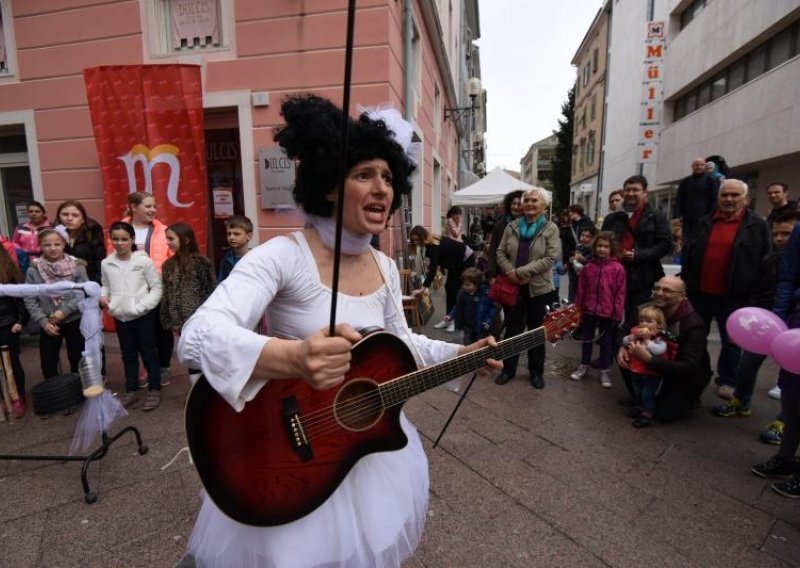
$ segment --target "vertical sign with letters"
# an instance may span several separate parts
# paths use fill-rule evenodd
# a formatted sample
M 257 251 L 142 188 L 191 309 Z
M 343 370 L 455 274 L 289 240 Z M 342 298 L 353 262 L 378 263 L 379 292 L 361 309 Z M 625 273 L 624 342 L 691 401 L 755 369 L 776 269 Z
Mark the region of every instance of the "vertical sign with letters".
M 292 191 L 295 183 L 295 162 L 286 155 L 285 150 L 278 146 L 259 149 L 259 165 L 261 196 L 261 209 L 278 209 L 295 207 Z
M 659 133 L 663 102 L 663 79 L 665 40 L 665 23 L 661 21 L 648 21 L 646 37 L 644 45 L 644 70 L 642 82 L 642 101 L 640 110 L 638 139 L 637 144 L 637 163 L 643 164 L 656 162 Z

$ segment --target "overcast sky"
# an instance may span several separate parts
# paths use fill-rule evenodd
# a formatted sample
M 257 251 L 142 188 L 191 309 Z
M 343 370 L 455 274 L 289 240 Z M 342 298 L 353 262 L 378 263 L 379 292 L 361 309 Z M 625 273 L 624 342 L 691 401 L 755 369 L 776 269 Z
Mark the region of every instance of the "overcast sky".
M 481 38 L 477 42 L 480 48 L 482 83 L 487 92 L 487 172 L 498 166 L 519 171 L 519 161 L 533 143 L 549 135 L 557 126 L 561 105 L 566 100 L 567 92 L 575 80 L 576 73 L 570 62 L 602 2 L 598 0 L 563 0 L 555 2 L 538 0 L 481 0 L 479 5 Z

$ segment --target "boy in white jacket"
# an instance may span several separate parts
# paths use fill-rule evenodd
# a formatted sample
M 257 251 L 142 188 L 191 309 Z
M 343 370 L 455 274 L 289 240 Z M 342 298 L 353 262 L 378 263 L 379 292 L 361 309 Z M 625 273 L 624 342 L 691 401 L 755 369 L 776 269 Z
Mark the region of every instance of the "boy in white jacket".
M 148 393 L 143 410 L 150 411 L 159 406 L 161 386 L 159 362 L 155 341 L 155 324 L 153 319 L 159 315 L 154 311 L 162 296 L 162 282 L 153 262 L 146 253 L 135 250 L 135 230 L 131 224 L 119 221 L 112 224 L 108 232 L 115 252 L 102 261 L 101 270 L 102 286 L 100 304 L 114 318 L 124 366 L 126 383 L 126 393 L 122 403 L 125 408 L 135 407 L 141 400 L 138 377 L 140 355 L 148 375 Z

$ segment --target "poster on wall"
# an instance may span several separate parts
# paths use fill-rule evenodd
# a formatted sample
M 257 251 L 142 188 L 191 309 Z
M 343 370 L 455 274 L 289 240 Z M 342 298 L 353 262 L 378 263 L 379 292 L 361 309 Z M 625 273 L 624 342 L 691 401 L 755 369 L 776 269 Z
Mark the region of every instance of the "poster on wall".
M 126 207 L 128 194 L 144 190 L 154 195 L 158 205 L 157 219 L 168 225 L 182 220 L 192 226 L 203 254 L 207 248 L 208 206 L 206 155 L 200 66 L 168 64 L 163 65 L 102 66 L 83 70 L 96 146 L 103 177 L 106 222 L 119 219 Z
M 292 191 L 295 180 L 295 165 L 294 160 L 290 159 L 282 148 L 278 146 L 259 149 L 259 166 L 261 194 L 261 209 L 271 209 L 294 208 L 295 204 L 292 195 Z
M 234 214 L 234 205 L 233 188 L 229 187 L 214 187 L 212 190 L 213 199 L 214 217 L 218 219 L 226 219 L 232 217 Z

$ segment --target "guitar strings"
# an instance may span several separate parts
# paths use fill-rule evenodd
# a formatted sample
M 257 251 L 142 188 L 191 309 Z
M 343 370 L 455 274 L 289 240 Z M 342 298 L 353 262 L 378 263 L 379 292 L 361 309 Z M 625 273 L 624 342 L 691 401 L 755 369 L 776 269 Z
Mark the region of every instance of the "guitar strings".
M 333 429 L 342 428 L 341 422 L 351 418 L 359 419 L 374 413 L 382 408 L 389 408 L 405 402 L 411 396 L 405 396 L 393 404 L 384 405 L 381 389 L 390 394 L 397 394 L 401 392 L 405 395 L 413 395 L 413 387 L 405 385 L 409 377 L 416 373 L 423 375 L 434 375 L 434 381 L 425 381 L 424 385 L 432 387 L 443 383 L 437 379 L 451 377 L 451 373 L 443 374 L 421 369 L 390 380 L 380 385 L 377 389 L 352 398 L 347 402 L 336 406 L 339 412 L 335 413 L 332 406 L 313 412 L 303 419 L 303 427 L 309 434 L 313 429 L 319 437 L 319 428 L 331 425 Z M 557 320 L 544 325 L 536 329 L 542 329 L 546 332 L 542 344 L 546 341 L 552 327 L 562 327 Z M 475 351 L 473 355 L 480 353 L 480 351 Z M 328 429 L 324 433 L 328 433 Z
M 305 418 L 301 417 L 301 422 L 306 434 L 307 439 L 319 438 L 338 430 L 344 428 L 343 423 L 361 419 L 376 414 L 382 409 L 386 409 L 404 403 L 409 397 L 402 398 L 394 403 L 384 404 L 381 389 L 388 393 L 395 395 L 399 393 L 410 394 L 415 390 L 411 385 L 404 385 L 410 376 L 415 374 L 426 375 L 433 375 L 433 381 L 425 381 L 425 385 L 436 386 L 443 383 L 438 380 L 446 377 L 440 372 L 432 371 L 425 372 L 424 368 L 380 384 L 372 391 L 354 397 L 346 402 L 335 406 L 338 412 L 334 412 L 334 406 L 324 408 L 311 413 Z M 550 322 L 536 329 L 544 329 L 545 335 L 542 343 L 546 342 L 549 334 L 556 327 L 562 327 L 555 322 Z M 480 353 L 480 350 L 472 353 Z

